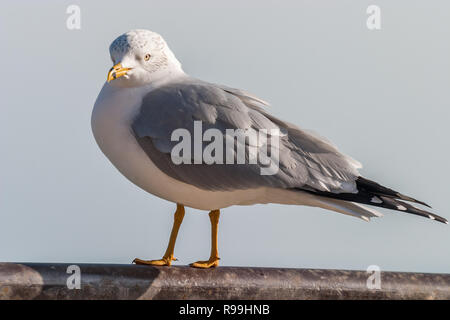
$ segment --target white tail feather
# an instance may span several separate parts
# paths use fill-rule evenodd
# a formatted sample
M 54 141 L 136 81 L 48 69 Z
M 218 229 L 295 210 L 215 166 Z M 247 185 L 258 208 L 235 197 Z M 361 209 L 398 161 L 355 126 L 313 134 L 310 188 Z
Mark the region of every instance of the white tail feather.
M 362 219 L 366 221 L 370 221 L 370 218 L 375 217 L 379 217 L 384 216 L 375 210 L 371 209 L 359 204 L 353 202 L 349 202 L 341 200 L 333 199 L 317 196 L 316 197 L 316 202 L 317 202 L 316 206 L 344 214 L 356 217 Z

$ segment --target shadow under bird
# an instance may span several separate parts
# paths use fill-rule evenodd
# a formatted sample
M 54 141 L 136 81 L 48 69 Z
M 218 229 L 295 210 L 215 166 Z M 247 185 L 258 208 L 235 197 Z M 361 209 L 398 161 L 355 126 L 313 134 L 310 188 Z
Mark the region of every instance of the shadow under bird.
M 233 205 L 245 205 L 273 203 L 319 207 L 367 220 L 382 214 L 363 205 L 379 207 L 410 213 L 446 223 L 446 219 L 410 204 L 429 205 L 362 177 L 357 170 L 362 167 L 357 161 L 339 152 L 337 148 L 327 140 L 273 116 L 266 109 L 266 102 L 244 91 L 202 81 L 191 77 L 182 70 L 181 65 L 162 37 L 158 34 L 147 30 L 132 30 L 116 38 L 110 46 L 110 54 L 114 65 L 109 72 L 105 83 L 95 103 L 91 119 L 93 133 L 100 148 L 116 168 L 132 182 L 149 193 L 177 204 L 172 231 L 167 249 L 161 260 L 134 260 L 135 264 L 158 265 L 170 265 L 174 258 L 175 241 L 185 213 L 185 206 L 209 211 L 212 230 L 211 254 L 209 260 L 194 262 L 191 266 L 201 268 L 217 267 L 219 263 L 217 236 L 220 210 Z M 227 145 L 223 154 L 232 153 L 238 143 L 226 144 L 230 129 L 247 131 L 252 130 L 279 132 L 269 137 L 278 139 L 277 143 L 266 143 L 278 153 L 276 173 L 270 174 L 260 174 L 265 164 L 260 163 L 240 162 L 221 163 L 195 159 L 195 152 L 182 152 L 182 163 L 174 162 L 173 151 L 179 142 L 172 134 L 179 128 L 195 137 L 196 122 L 202 122 L 201 137 L 211 128 L 223 134 L 214 138 L 223 140 L 221 145 Z M 262 144 L 252 145 L 248 138 L 242 142 L 247 149 L 254 148 L 260 151 Z M 200 153 L 205 152 L 208 145 L 203 141 L 200 145 Z

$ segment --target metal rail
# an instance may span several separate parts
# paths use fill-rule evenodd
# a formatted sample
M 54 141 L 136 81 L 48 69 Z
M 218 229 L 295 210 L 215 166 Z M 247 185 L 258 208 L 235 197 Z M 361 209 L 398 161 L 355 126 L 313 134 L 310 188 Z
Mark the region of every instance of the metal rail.
M 153 267 L 130 265 L 24 263 L 23 263 L 0 263 L 0 299 L 245 299 L 249 300 L 256 299 L 450 299 L 450 274 L 438 274 L 381 272 L 380 278 L 381 289 L 368 289 L 367 280 L 370 275 L 364 271 L 305 269 L 258 268 L 244 267 L 222 267 L 204 270 L 181 266 L 163 267 Z

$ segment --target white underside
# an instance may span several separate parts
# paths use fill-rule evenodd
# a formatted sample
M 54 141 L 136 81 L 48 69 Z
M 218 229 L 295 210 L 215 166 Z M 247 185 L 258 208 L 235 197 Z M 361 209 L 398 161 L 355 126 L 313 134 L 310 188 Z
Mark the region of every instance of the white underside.
M 132 182 L 146 191 L 161 198 L 190 207 L 203 210 L 221 209 L 233 205 L 248 205 L 262 203 L 276 203 L 314 206 L 356 216 L 366 220 L 371 217 L 380 215 L 374 211 L 353 203 L 322 198 L 303 192 L 274 188 L 265 187 L 254 189 L 231 191 L 207 191 L 172 178 L 160 171 L 141 148 L 131 131 L 131 121 L 138 111 L 143 95 L 148 92 L 150 88 L 116 88 L 106 82 L 96 101 L 92 115 L 92 128 L 95 139 L 103 152 L 117 169 Z

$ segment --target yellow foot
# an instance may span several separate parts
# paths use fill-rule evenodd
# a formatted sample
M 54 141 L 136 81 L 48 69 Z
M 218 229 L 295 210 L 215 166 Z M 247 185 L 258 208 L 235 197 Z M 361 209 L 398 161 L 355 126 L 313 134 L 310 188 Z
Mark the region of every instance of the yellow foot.
M 162 259 L 156 260 L 142 260 L 138 258 L 134 259 L 133 262 L 134 263 L 137 265 L 144 265 L 163 266 L 170 266 L 172 262 L 172 261 L 176 261 L 177 259 L 173 257 L 163 257 Z
M 204 269 L 213 267 L 217 267 L 219 264 L 219 262 L 220 258 L 210 258 L 209 260 L 205 261 L 198 261 L 190 264 L 191 267 L 200 268 L 204 268 Z

